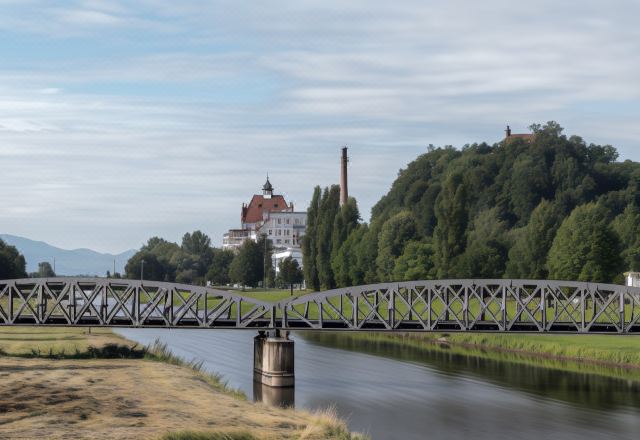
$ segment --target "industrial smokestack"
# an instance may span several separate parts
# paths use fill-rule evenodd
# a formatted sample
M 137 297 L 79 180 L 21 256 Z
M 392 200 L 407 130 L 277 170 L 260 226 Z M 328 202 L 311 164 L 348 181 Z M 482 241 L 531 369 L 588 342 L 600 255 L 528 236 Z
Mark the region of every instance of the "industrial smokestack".
M 348 160 L 347 151 L 347 147 L 342 148 L 341 166 L 340 189 L 340 207 L 347 203 L 348 197 L 348 189 L 347 166 Z

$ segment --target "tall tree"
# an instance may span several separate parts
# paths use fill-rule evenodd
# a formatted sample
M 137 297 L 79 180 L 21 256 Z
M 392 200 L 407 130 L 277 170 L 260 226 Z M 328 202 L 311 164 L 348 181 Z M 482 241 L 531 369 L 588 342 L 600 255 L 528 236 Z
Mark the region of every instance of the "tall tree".
M 499 209 L 494 207 L 479 213 L 475 219 L 469 232 L 466 249 L 460 260 L 460 270 L 459 275 L 469 278 L 500 278 L 504 275 L 509 245 L 507 233 L 507 223 L 499 217 Z
M 324 191 L 320 205 L 319 214 L 319 221 L 317 225 L 317 253 L 316 262 L 319 280 L 321 288 L 330 289 L 335 287 L 335 281 L 331 265 L 331 258 L 333 246 L 332 239 L 333 228 L 336 216 L 340 210 L 339 201 L 340 189 L 338 185 L 333 185 Z
M 255 287 L 262 280 L 263 272 L 263 255 L 259 244 L 251 240 L 246 240 L 241 246 L 230 266 L 229 274 L 231 281 L 239 284 L 243 286 L 248 286 Z
M 464 252 L 466 240 L 466 231 L 468 218 L 467 203 L 467 194 L 461 174 L 456 173 L 448 176 L 436 201 L 436 212 L 437 224 L 434 231 L 434 254 L 437 270 L 437 276 L 441 279 L 459 274 L 459 269 L 455 267 L 455 259 Z
M 56 275 L 50 263 L 48 262 L 42 262 L 38 263 L 38 269 L 37 276 L 41 278 L 44 278 L 55 277 Z
M 570 216 L 564 220 L 558 230 L 549 253 L 548 262 L 549 276 L 555 279 L 589 281 L 596 282 L 610 282 L 619 275 L 621 263 L 619 238 L 607 221 L 606 210 L 594 203 L 579 206 L 573 210 Z
M 215 285 L 225 285 L 230 282 L 229 271 L 230 265 L 234 258 L 234 254 L 233 251 L 225 249 L 213 249 L 212 254 L 212 261 L 210 266 L 206 275 L 206 279 Z
M 514 245 L 510 249 L 506 273 L 508 277 L 515 278 L 538 279 L 546 279 L 548 275 L 547 264 L 547 256 L 554 239 L 562 218 L 559 210 L 553 202 L 543 200 L 534 210 L 527 225 L 516 232 Z
M 318 253 L 318 214 L 320 209 L 321 197 L 321 190 L 320 186 L 315 186 L 311 202 L 307 212 L 307 220 L 305 236 L 302 239 L 302 248 L 303 258 L 304 276 L 308 287 L 316 290 L 320 290 L 320 283 L 316 261 Z
M 376 262 L 379 281 L 392 281 L 396 260 L 403 253 L 406 243 L 416 238 L 417 229 L 415 220 L 412 213 L 407 211 L 402 211 L 392 217 L 383 224 L 378 241 L 378 250 Z

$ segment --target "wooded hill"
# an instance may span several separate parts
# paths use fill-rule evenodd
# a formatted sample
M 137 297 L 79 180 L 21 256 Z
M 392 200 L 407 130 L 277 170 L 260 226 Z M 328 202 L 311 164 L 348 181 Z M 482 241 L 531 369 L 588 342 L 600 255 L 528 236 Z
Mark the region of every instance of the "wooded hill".
M 355 199 L 340 208 L 338 186 L 315 191 L 309 211 L 307 235 L 303 241 L 305 278 L 309 287 L 317 289 L 390 281 L 444 278 L 518 278 L 579 280 L 599 282 L 622 282 L 622 272 L 640 269 L 640 163 L 629 161 L 617 162 L 618 154 L 614 147 L 586 143 L 581 137 L 564 135 L 561 127 L 555 121 L 543 125 L 532 125 L 533 140 L 516 139 L 491 145 L 485 143 L 468 145 L 459 150 L 449 146 L 439 148 L 431 147 L 399 173 L 389 192 L 373 207 L 370 225 L 360 222 Z

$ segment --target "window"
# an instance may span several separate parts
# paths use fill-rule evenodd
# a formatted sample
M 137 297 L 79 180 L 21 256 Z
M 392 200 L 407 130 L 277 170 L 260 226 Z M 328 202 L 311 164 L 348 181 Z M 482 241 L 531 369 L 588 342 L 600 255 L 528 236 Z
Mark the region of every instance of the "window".
M 277 239 L 277 244 L 281 244 L 281 239 Z
M 281 218 L 278 218 L 278 224 L 281 224 Z
M 286 224 L 290 224 L 290 220 L 288 217 L 286 220 Z
M 301 222 L 300 221 L 297 217 L 294 221 L 294 224 L 297 225 Z
M 269 228 L 268 235 L 272 236 L 270 235 L 273 235 L 272 232 L 271 228 L 270 230 Z
M 286 238 L 284 241 L 285 244 L 288 244 L 289 242 L 288 238 L 287 240 Z

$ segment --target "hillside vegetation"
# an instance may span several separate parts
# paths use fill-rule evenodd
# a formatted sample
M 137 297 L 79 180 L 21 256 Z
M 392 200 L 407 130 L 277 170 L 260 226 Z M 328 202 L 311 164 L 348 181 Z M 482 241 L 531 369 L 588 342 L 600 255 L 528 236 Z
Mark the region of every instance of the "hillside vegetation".
M 623 271 L 640 269 L 640 164 L 632 161 L 618 162 L 618 153 L 612 146 L 588 144 L 579 136 L 566 136 L 557 122 L 531 126 L 534 137 L 530 142 L 520 139 L 489 145 L 485 143 L 468 145 L 459 150 L 449 146 L 437 148 L 430 146 L 426 152 L 400 171 L 389 192 L 372 208 L 371 224 L 361 223 L 355 199 L 339 208 L 339 187 L 315 190 L 309 214 L 307 235 L 303 243 L 305 275 L 309 287 L 317 289 L 387 281 L 440 278 L 516 278 L 581 280 L 599 282 L 621 282 Z

